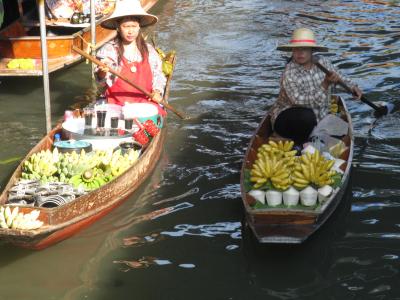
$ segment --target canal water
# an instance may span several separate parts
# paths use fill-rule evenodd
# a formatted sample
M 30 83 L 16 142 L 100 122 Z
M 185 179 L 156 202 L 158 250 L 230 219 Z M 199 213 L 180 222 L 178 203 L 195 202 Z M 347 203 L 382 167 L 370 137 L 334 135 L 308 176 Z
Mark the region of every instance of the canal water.
M 326 224 L 304 244 L 296 246 L 258 245 L 246 227 L 242 225 L 243 215 L 239 184 L 240 167 L 249 139 L 260 121 L 277 96 L 280 76 L 286 60 L 286 54 L 275 50 L 278 44 L 287 43 L 294 27 L 305 26 L 314 29 L 320 43 L 330 48 L 329 56 L 342 72 L 355 80 L 371 101 L 400 102 L 400 26 L 398 20 L 400 9 L 398 1 L 321 1 L 225 0 L 179 1 L 161 1 L 153 11 L 161 19 L 155 28 L 158 43 L 164 50 L 177 49 L 178 57 L 170 98 L 171 104 L 190 115 L 190 120 L 182 121 L 170 113 L 168 123 L 168 136 L 162 157 L 151 177 L 124 204 L 96 223 L 67 240 L 39 252 L 15 248 L 0 242 L 0 299 L 238 299 L 393 299 L 399 297 L 400 241 L 400 122 L 398 113 L 376 120 L 368 106 L 346 97 L 354 121 L 356 139 L 354 164 L 346 194 L 341 204 Z M 3 79 L 0 88 L 0 141 L 0 185 L 4 185 L 21 157 L 41 138 L 45 128 L 41 78 Z M 89 66 L 83 63 L 67 70 L 52 74 L 50 79 L 53 120 L 57 119 L 74 103 L 81 100 L 91 86 Z

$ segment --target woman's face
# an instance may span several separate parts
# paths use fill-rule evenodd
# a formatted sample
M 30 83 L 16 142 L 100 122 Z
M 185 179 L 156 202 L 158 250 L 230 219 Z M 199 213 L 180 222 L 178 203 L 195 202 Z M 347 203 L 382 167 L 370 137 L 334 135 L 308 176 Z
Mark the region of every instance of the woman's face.
M 131 43 L 135 41 L 139 33 L 140 27 L 140 25 L 138 21 L 130 19 L 131 18 L 125 18 L 120 21 L 118 28 L 119 29 L 119 33 L 124 43 L 130 44 Z
M 293 54 L 293 58 L 295 62 L 301 65 L 305 65 L 309 64 L 312 60 L 312 49 L 310 48 L 303 48 L 299 47 L 301 48 L 293 48 L 292 52 Z

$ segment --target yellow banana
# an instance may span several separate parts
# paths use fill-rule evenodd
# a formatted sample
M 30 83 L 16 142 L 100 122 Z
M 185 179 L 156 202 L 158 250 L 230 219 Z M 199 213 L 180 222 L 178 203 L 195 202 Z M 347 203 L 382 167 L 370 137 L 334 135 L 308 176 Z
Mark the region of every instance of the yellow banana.
M 284 147 L 283 149 L 284 146 L 282 140 L 279 140 L 278 145 L 278 149 L 282 151 L 283 151 Z
M 278 144 L 274 141 L 273 140 L 269 140 L 269 143 L 272 147 L 277 148 L 278 148 Z

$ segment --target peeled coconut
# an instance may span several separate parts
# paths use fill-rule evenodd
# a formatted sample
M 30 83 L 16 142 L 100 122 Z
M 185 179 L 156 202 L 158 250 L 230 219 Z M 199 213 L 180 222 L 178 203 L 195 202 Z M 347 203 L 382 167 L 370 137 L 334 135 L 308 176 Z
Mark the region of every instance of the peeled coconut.
M 283 203 L 287 206 L 294 206 L 298 204 L 300 194 L 295 188 L 291 187 L 289 189 L 283 192 Z
M 308 186 L 300 192 L 300 200 L 303 206 L 313 206 L 316 204 L 318 196 L 318 191 L 316 190 L 310 186 Z
M 250 190 L 248 194 L 258 201 L 263 204 L 265 204 L 265 198 L 266 194 L 265 191 L 259 190 Z
M 320 203 L 324 202 L 329 199 L 333 191 L 333 188 L 330 186 L 328 185 L 326 185 L 318 189 L 318 200 Z
M 274 190 L 268 190 L 266 193 L 267 204 L 270 206 L 276 206 L 282 204 L 282 192 L 281 192 Z

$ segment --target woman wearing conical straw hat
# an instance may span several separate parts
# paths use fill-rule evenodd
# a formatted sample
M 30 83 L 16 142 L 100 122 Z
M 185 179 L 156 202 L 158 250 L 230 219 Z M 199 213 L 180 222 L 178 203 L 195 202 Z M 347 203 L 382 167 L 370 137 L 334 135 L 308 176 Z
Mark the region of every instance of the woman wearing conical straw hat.
M 278 46 L 277 50 L 292 52 L 292 56 L 290 61 L 286 66 L 281 79 L 281 89 L 277 100 L 269 111 L 272 121 L 274 129 L 280 136 L 294 140 L 299 147 L 308 140 L 310 134 L 317 123 L 329 113 L 330 101 L 329 97 L 331 86 L 337 83 L 341 80 L 351 87 L 356 98 L 361 98 L 362 92 L 352 81 L 340 74 L 336 68 L 324 57 L 320 58 L 319 62 L 329 70 L 331 71 L 331 75 L 325 75 L 313 62 L 313 52 L 326 52 L 327 48 L 317 44 L 313 33 L 310 29 L 304 28 L 299 28 L 294 31 L 289 44 Z
M 162 94 L 166 83 L 166 79 L 162 71 L 162 63 L 160 58 L 154 47 L 146 43 L 141 33 L 141 28 L 155 24 L 159 19 L 155 16 L 147 13 L 142 7 L 138 0 L 121 0 L 116 2 L 116 6 L 114 12 L 106 19 L 101 24 L 104 28 L 117 30 L 117 37 L 113 40 L 105 44 L 97 53 L 97 57 L 106 64 L 148 91 L 152 93 L 152 99 L 150 99 L 144 94 L 121 79 L 113 77 L 106 68 L 101 67 L 97 68 L 97 75 L 99 82 L 105 84 L 106 89 L 105 94 L 108 103 L 123 105 L 127 102 L 131 103 L 146 102 L 157 106 L 160 115 L 165 116 L 166 112 L 158 103 L 162 100 Z

